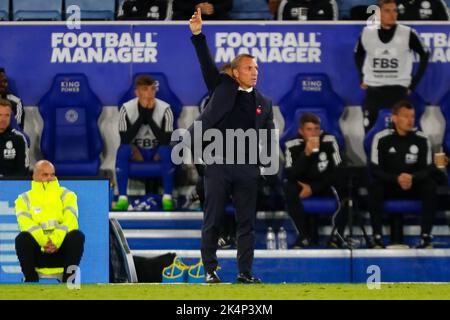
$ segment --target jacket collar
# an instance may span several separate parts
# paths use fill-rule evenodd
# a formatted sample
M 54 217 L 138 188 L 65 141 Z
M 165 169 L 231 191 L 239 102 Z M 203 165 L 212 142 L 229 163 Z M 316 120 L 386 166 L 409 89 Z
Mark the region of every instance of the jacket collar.
M 60 186 L 58 181 L 56 177 L 55 180 L 48 182 L 38 182 L 33 180 L 32 183 L 32 191 L 43 192 L 52 192 L 58 190 Z

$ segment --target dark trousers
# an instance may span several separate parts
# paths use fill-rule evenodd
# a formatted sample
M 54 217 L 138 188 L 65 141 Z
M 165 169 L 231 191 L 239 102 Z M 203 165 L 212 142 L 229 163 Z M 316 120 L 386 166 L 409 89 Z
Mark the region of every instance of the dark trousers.
M 202 259 L 206 272 L 210 272 L 216 269 L 218 265 L 216 253 L 218 246 L 218 240 L 222 224 L 225 206 L 231 196 L 236 210 L 237 256 L 239 273 L 251 273 L 254 254 L 255 240 L 255 234 L 254 230 L 256 213 L 257 188 L 259 176 L 259 168 L 255 165 L 220 165 L 214 164 L 206 167 L 204 179 L 205 191 L 205 200 L 204 217 L 202 229 L 201 250 Z
M 67 234 L 61 246 L 56 253 L 51 254 L 43 253 L 40 246 L 30 233 L 26 232 L 22 232 L 16 237 L 15 242 L 16 251 L 26 282 L 38 282 L 39 278 L 35 268 L 53 268 L 64 267 L 63 282 L 66 282 L 68 278 L 71 274 L 66 273 L 69 266 L 78 266 L 80 262 L 83 253 L 85 237 L 83 233 L 77 229 Z
M 430 234 L 433 226 L 433 220 L 437 207 L 436 183 L 430 178 L 427 179 L 418 183 L 414 183 L 412 189 L 405 191 L 397 184 L 388 184 L 381 182 L 375 182 L 370 186 L 369 199 L 369 209 L 372 222 L 373 234 L 382 234 L 382 223 L 383 203 L 386 198 L 399 198 L 417 200 L 422 200 L 421 227 L 421 234 Z
M 379 87 L 369 87 L 367 90 L 365 99 L 363 104 L 364 116 L 364 128 L 366 133 L 372 128 L 375 123 L 380 109 L 388 108 L 389 109 L 393 107 L 396 103 L 402 100 L 408 100 L 407 88 L 402 86 L 383 86 Z
M 303 190 L 296 180 L 285 180 L 284 187 L 287 209 L 289 215 L 293 221 L 299 233 L 299 236 L 301 240 L 307 239 L 311 244 L 318 244 L 318 228 L 317 215 L 307 214 L 304 209 L 303 203 L 299 197 L 300 192 Z M 334 197 L 329 185 L 328 187 L 313 194 L 314 197 Z M 338 233 L 343 234 L 345 227 L 345 218 L 340 211 L 337 219 Z

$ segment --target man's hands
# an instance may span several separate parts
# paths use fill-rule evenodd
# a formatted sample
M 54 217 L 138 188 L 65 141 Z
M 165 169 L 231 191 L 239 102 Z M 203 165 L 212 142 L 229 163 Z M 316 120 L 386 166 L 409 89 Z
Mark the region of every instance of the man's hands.
M 202 25 L 202 19 L 201 14 L 202 16 L 202 11 L 200 7 L 197 6 L 197 10 L 189 21 L 189 25 L 192 33 L 193 35 L 197 35 L 201 33 Z
M 48 254 L 52 254 L 56 252 L 57 250 L 56 246 L 53 243 L 51 239 L 49 239 L 47 243 L 44 247 L 44 252 Z
M 305 147 L 304 152 L 306 156 L 310 156 L 313 153 L 320 148 L 320 142 L 319 137 L 312 137 L 308 139 L 307 139 Z
M 412 185 L 412 181 L 413 179 L 412 175 L 406 173 L 402 173 L 397 177 L 397 181 L 401 188 L 406 191 L 407 190 L 411 189 Z
M 362 83 L 361 82 L 360 87 L 362 90 L 367 90 L 368 89 L 368 85 L 364 83 Z
M 303 183 L 299 181 L 298 182 L 302 189 L 299 195 L 301 199 L 307 198 L 311 196 L 312 194 L 312 190 L 310 185 Z

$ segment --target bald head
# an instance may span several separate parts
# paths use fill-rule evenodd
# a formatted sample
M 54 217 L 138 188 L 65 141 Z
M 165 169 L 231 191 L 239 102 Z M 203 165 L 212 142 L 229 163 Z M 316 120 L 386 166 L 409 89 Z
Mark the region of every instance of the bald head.
M 33 180 L 37 182 L 47 182 L 55 180 L 55 169 L 53 165 L 50 161 L 44 160 L 39 160 L 35 165 L 33 173 Z

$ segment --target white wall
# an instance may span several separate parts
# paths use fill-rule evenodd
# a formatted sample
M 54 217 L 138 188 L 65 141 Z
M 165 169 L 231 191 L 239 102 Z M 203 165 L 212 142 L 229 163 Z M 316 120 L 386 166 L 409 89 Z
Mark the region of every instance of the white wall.
M 362 112 L 360 106 L 350 106 L 345 109 L 340 121 L 341 128 L 345 139 L 346 147 L 345 153 L 352 165 L 363 165 L 367 162 L 363 147 L 364 130 L 362 124 Z M 101 170 L 107 171 L 113 174 L 114 172 L 116 152 L 120 142 L 118 130 L 118 108 L 115 106 L 105 106 L 99 119 L 99 126 L 104 143 L 104 147 L 102 157 Z M 422 118 L 421 123 L 423 130 L 430 139 L 435 153 L 441 147 L 445 127 L 445 122 L 439 106 L 428 106 Z M 29 136 L 31 145 L 30 152 L 30 160 L 32 167 L 37 160 L 42 159 L 39 147 L 40 143 L 40 133 L 43 127 L 43 122 L 37 108 L 33 106 L 26 106 L 25 131 Z M 180 116 L 178 123 L 179 128 L 187 128 L 194 120 L 198 114 L 198 106 L 185 106 Z M 274 106 L 274 115 L 276 127 L 282 132 L 284 128 L 284 121 L 278 107 Z

